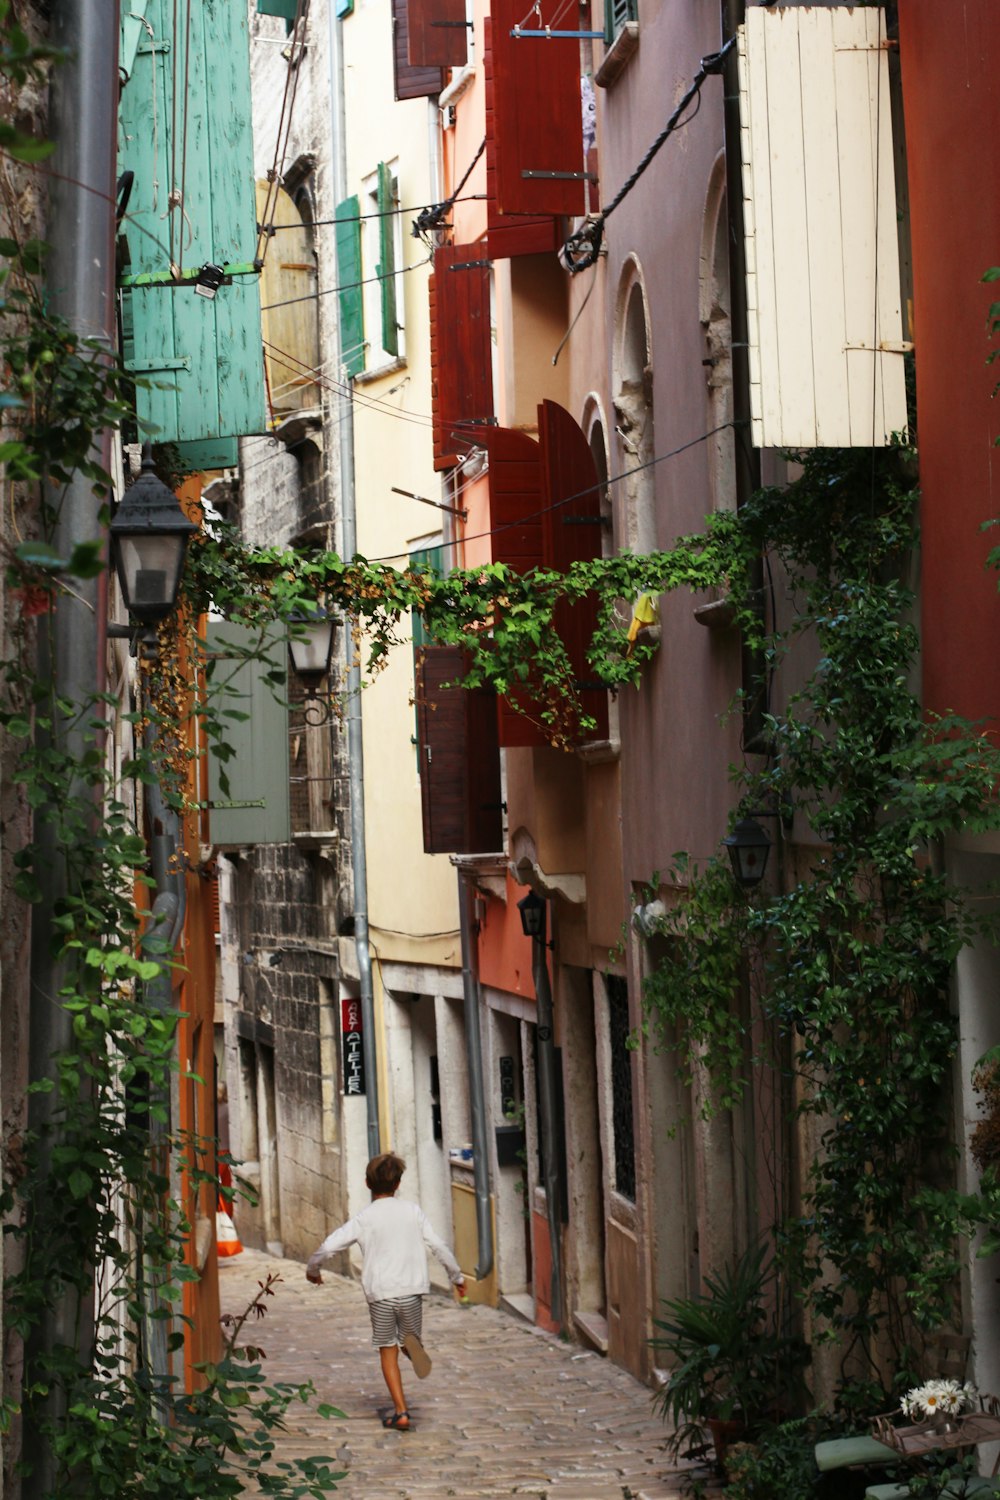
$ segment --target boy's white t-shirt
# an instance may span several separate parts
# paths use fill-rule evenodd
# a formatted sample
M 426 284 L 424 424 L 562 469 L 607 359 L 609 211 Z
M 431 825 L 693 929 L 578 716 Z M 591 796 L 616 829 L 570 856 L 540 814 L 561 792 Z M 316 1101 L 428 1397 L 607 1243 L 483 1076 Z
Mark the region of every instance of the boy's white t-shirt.
M 427 1217 L 416 1203 L 394 1197 L 382 1197 L 374 1200 L 359 1213 L 329 1235 L 309 1259 L 307 1271 L 317 1271 L 323 1261 L 355 1244 L 360 1247 L 363 1259 L 361 1282 L 366 1298 L 369 1302 L 424 1294 L 430 1290 L 426 1249 L 431 1250 L 447 1271 L 453 1284 L 463 1280 L 463 1274 L 452 1252 L 435 1232 Z

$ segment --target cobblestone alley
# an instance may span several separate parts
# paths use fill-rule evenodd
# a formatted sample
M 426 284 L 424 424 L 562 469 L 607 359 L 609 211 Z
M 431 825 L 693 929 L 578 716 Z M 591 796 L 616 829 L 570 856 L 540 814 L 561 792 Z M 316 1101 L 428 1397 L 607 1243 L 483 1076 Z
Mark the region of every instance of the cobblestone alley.
M 673 1466 L 665 1450 L 663 1424 L 652 1411 L 649 1390 L 599 1355 L 539 1333 L 526 1324 L 485 1306 L 463 1310 L 440 1294 L 426 1299 L 424 1334 L 435 1367 L 423 1383 L 406 1371 L 406 1393 L 415 1426 L 408 1435 L 382 1429 L 380 1416 L 390 1407 L 370 1339 L 370 1326 L 360 1286 L 325 1269 L 322 1287 L 306 1283 L 303 1265 L 250 1250 L 219 1267 L 223 1312 L 242 1311 L 269 1270 L 282 1275 L 264 1321 L 246 1334 L 265 1349 L 270 1380 L 314 1381 L 319 1399 L 341 1407 L 348 1420 L 324 1420 L 297 1403 L 276 1457 L 336 1453 L 349 1475 L 336 1492 L 347 1500 L 430 1500 L 520 1496 L 540 1500 L 676 1500 L 684 1471 Z

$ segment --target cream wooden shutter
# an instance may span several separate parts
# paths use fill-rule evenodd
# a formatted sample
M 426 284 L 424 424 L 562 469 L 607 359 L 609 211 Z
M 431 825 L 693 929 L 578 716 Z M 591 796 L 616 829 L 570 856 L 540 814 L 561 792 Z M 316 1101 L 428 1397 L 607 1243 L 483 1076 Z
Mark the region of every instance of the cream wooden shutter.
M 746 227 L 752 428 L 755 447 L 883 446 L 906 422 L 897 219 L 884 13 L 880 7 L 749 9 L 739 40 L 743 175 Z

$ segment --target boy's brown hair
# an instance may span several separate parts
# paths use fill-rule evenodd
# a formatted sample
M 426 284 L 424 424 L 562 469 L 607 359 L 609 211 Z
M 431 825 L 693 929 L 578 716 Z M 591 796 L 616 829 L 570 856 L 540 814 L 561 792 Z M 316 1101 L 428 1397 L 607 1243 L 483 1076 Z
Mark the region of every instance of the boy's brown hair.
M 366 1182 L 372 1194 L 389 1195 L 395 1192 L 405 1170 L 405 1161 L 391 1153 L 384 1153 L 370 1159 L 366 1171 Z

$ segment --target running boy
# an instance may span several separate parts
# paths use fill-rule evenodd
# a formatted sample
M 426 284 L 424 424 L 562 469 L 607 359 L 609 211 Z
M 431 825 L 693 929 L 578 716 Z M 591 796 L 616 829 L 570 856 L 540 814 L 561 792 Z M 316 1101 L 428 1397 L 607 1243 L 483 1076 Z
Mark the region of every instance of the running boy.
M 426 1250 L 430 1248 L 447 1271 L 459 1300 L 465 1297 L 464 1277 L 454 1255 L 437 1235 L 419 1205 L 395 1197 L 406 1163 L 390 1152 L 371 1159 L 366 1170 L 366 1183 L 372 1194 L 371 1204 L 327 1237 L 306 1263 L 307 1280 L 321 1285 L 320 1263 L 352 1245 L 359 1244 L 363 1258 L 361 1284 L 369 1305 L 374 1345 L 379 1351 L 381 1369 L 395 1410 L 382 1421 L 385 1427 L 405 1431 L 412 1425 L 405 1401 L 399 1362 L 399 1346 L 410 1358 L 417 1377 L 425 1378 L 432 1366 L 421 1341 L 423 1295 L 430 1290 Z

